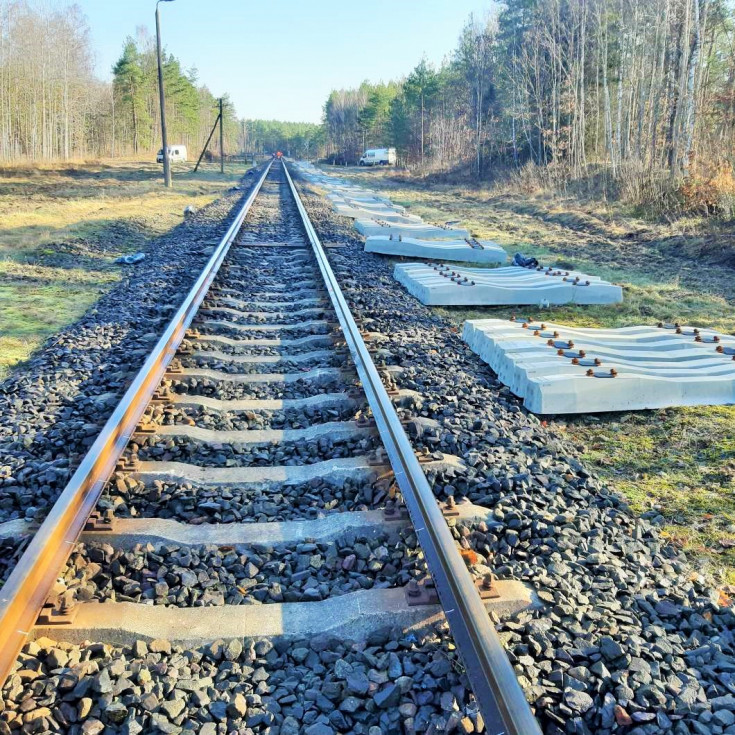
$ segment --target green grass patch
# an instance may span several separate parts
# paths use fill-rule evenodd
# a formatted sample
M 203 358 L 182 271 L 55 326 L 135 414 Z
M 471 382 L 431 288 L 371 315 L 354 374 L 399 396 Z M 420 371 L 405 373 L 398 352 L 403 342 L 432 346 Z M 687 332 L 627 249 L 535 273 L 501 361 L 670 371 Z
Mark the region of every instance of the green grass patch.
M 735 436 L 732 428 L 735 424 L 735 406 L 691 407 L 621 414 L 604 414 L 593 417 L 580 417 L 555 424 L 565 435 L 582 449 L 582 456 L 600 475 L 625 496 L 635 512 L 657 509 L 666 519 L 665 535 L 696 557 L 703 569 L 722 581 L 735 585 Z
M 12 367 L 25 360 L 47 338 L 66 325 L 81 317 L 116 278 L 112 277 L 91 281 L 82 274 L 70 274 L 66 272 L 54 281 L 44 280 L 40 284 L 27 281 L 3 283 L 0 287 L 0 364 L 0 379 L 6 377 Z

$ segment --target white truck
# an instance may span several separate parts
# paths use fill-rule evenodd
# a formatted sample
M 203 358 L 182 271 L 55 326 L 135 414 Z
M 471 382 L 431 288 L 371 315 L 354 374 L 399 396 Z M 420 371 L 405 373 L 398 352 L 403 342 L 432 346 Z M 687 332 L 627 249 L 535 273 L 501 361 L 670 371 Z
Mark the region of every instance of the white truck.
M 180 145 L 172 145 L 168 146 L 168 157 L 171 162 L 177 161 L 186 162 L 187 160 L 187 151 L 186 146 Z M 159 149 L 156 159 L 157 163 L 163 163 L 163 149 Z
M 359 165 L 362 166 L 385 165 L 396 165 L 396 148 L 378 148 L 376 149 L 369 149 L 365 151 L 363 155 L 359 160 Z

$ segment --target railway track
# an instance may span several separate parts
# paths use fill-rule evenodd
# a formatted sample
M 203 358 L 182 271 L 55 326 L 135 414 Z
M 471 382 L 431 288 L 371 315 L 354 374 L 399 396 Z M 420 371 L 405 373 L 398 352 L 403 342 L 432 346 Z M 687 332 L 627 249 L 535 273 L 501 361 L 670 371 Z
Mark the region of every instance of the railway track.
M 475 511 L 439 507 L 426 476 L 452 465 L 453 457 L 415 455 L 399 415 L 417 399 L 410 391 L 395 391 L 391 375 L 399 368 L 381 364 L 381 335 L 363 331 L 350 313 L 328 259 L 284 164 L 268 164 L 203 272 L 2 589 L 0 604 L 0 676 L 5 679 L 3 732 L 205 732 L 356 733 L 457 731 L 530 734 L 540 731 L 487 614 L 486 605 L 513 605 L 514 585 L 472 579 L 444 516 Z M 414 419 L 412 431 L 427 429 Z M 465 669 L 458 668 L 455 645 Z

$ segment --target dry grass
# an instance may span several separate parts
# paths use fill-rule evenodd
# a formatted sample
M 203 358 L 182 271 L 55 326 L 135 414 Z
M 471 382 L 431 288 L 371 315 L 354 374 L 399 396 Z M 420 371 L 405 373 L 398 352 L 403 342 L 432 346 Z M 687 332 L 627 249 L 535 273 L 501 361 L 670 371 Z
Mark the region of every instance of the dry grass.
M 666 519 L 665 535 L 683 548 L 714 577 L 729 584 L 735 584 L 735 438 L 732 427 L 735 423 L 735 406 L 697 407 L 583 417 L 559 423 L 558 427 L 580 446 L 587 461 L 612 485 L 624 495 L 635 512 L 657 509 Z
M 732 244 L 726 228 L 696 218 L 663 224 L 631 215 L 632 210 L 606 202 L 586 201 L 582 206 L 574 195 L 554 196 L 540 188 L 524 192 L 516 186 L 504 189 L 458 187 L 401 179 L 388 170 L 338 170 L 333 171 L 375 188 L 428 221 L 440 222 L 458 218 L 478 237 L 495 240 L 508 250 L 538 257 L 542 262 L 588 271 L 624 286 L 624 303 L 613 306 L 556 306 L 542 312 L 544 320 L 580 326 L 614 327 L 665 320 L 710 327 L 735 334 L 735 280 L 732 269 L 715 263 Z M 556 428 L 580 448 L 584 459 L 639 512 L 656 507 L 666 519 L 665 535 L 684 548 L 703 570 L 722 582 L 735 583 L 735 406 L 686 408 L 567 418 L 553 422 Z M 438 308 L 445 317 L 458 324 L 468 318 L 505 317 L 518 308 Z
M 247 168 L 244 164 L 227 164 L 225 176 L 220 175 L 218 166 L 207 165 L 194 176 L 191 163 L 174 166 L 174 188 L 167 190 L 162 183 L 160 165 L 129 159 L 111 161 L 70 162 L 64 164 L 31 166 L 3 166 L 0 170 L 0 357 L 0 379 L 7 375 L 11 368 L 27 358 L 47 337 L 81 316 L 119 277 L 122 268 L 112 261 L 121 254 L 145 248 L 148 240 L 180 224 L 185 206 L 203 207 L 241 177 Z

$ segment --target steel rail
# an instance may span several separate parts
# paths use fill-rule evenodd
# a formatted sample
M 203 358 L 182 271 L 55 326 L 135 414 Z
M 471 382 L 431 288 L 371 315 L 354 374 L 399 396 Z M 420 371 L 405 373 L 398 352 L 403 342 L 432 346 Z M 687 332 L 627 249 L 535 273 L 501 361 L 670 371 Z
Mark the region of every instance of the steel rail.
M 351 354 L 409 513 L 451 629 L 485 722 L 488 735 L 541 735 L 541 729 L 533 714 L 452 535 L 359 331 L 316 232 L 284 162 L 283 167 Z
M 89 516 L 94 510 L 103 489 L 186 332 L 213 281 L 272 165 L 272 160 L 265 168 L 197 280 L 107 422 L 26 549 L 0 592 L 0 686 L 4 683 L 40 611 L 44 605 Z

